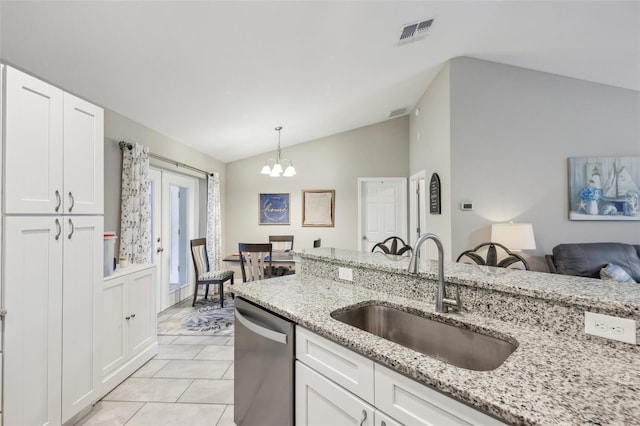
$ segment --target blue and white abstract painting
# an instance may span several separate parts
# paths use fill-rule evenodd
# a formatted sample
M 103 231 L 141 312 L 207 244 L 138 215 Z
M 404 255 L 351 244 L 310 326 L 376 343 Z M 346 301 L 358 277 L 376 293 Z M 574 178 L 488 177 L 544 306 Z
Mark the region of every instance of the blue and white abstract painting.
M 626 157 L 577 157 L 569 158 L 569 186 L 570 220 L 640 220 L 640 157 L 634 156 Z

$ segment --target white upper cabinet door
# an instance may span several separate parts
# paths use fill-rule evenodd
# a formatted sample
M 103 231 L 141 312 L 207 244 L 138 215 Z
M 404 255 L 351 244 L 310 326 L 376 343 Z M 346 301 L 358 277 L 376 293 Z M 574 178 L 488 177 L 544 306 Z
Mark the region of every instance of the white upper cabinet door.
M 62 293 L 63 238 L 61 218 L 40 216 L 36 217 L 4 217 L 4 224 L 4 288 L 7 313 L 4 323 L 5 330 L 4 365 L 3 422 L 4 426 L 27 425 L 60 425 L 61 413 L 60 391 L 61 387 Z
M 104 186 L 103 182 L 104 156 L 104 113 L 103 109 L 67 93 L 64 94 L 64 214 L 104 214 L 103 199 Z
M 63 263 L 63 284 L 62 288 L 64 305 L 62 316 L 62 423 L 66 422 L 83 409 L 91 405 L 98 397 L 102 376 L 101 372 L 103 359 L 101 337 L 102 325 L 101 321 L 103 269 L 103 216 L 67 216 L 59 218 L 63 221 L 64 256 Z
M 5 108 L 5 169 L 4 174 L 5 196 L 5 213 L 62 213 L 63 181 L 63 120 L 63 91 L 10 67 L 6 67 Z

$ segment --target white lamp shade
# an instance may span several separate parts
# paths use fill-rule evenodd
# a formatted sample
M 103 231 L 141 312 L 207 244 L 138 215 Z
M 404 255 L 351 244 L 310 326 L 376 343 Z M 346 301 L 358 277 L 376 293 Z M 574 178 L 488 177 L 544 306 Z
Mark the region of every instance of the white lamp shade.
M 500 223 L 498 224 L 492 224 L 491 231 L 491 241 L 497 243 L 501 244 L 511 250 L 534 250 L 536 247 L 532 224 L 526 223 Z
M 295 175 L 296 173 L 295 168 L 292 166 L 294 165 L 289 165 L 285 170 L 283 176 L 290 177 Z
M 271 172 L 271 170 L 268 164 L 265 164 L 262 169 L 261 172 L 261 174 L 269 175 Z
M 282 175 L 283 170 L 279 162 L 273 165 L 271 176 L 280 176 L 281 173 Z

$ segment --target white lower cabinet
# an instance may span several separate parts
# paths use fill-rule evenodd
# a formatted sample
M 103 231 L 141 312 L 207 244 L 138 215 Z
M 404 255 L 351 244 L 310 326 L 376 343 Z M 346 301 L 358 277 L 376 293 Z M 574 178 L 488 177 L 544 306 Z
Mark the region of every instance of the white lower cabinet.
M 378 426 L 425 425 L 436 426 L 479 425 L 496 426 L 505 424 L 498 420 L 379 364 L 301 327 L 296 327 L 296 424 L 300 426 L 313 425 L 373 425 Z
M 102 249 L 103 219 L 99 216 L 21 216 L 4 218 L 4 301 L 7 312 L 4 323 L 3 420 L 5 425 L 54 425 L 64 423 L 97 399 L 100 385 L 99 363 L 96 359 L 99 353 L 98 320 L 95 310 L 100 304 L 100 281 L 102 270 Z
M 374 408 L 354 395 L 300 362 L 296 361 L 296 418 L 295 425 L 300 426 L 322 426 L 335 425 L 374 426 Z
M 104 279 L 103 296 L 103 320 L 102 337 L 104 342 L 101 363 L 102 391 L 103 395 L 107 393 L 150 359 L 157 354 L 157 338 L 155 304 L 155 299 L 156 270 L 154 265 L 132 265 L 127 268 L 116 272 L 112 275 Z

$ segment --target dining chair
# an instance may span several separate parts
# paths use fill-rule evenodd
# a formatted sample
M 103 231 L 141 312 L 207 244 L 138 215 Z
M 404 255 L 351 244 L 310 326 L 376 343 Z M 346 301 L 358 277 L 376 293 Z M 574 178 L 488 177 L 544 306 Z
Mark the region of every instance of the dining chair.
M 403 238 L 392 236 L 374 245 L 371 251 L 372 252 L 380 251 L 386 254 L 399 255 L 408 254 L 409 256 L 412 252 L 412 247 L 404 242 Z
M 478 265 L 482 265 L 506 268 L 520 261 L 526 270 L 530 270 L 528 263 L 522 256 L 510 250 L 504 245 L 494 242 L 485 242 L 469 250 L 467 250 L 461 253 L 455 261 L 459 262 L 470 259 Z M 496 248 L 501 248 L 504 254 L 499 262 L 498 260 L 499 256 L 497 252 Z M 485 257 L 483 257 L 484 250 L 486 250 Z
M 199 286 L 206 285 L 204 299 L 208 297 L 209 285 L 218 285 L 220 300 L 220 308 L 224 307 L 224 283 L 229 279 L 232 286 L 234 283 L 234 272 L 230 270 L 210 270 L 208 260 L 206 248 L 206 238 L 198 238 L 190 241 L 192 258 L 194 264 L 196 280 L 194 291 L 192 306 L 195 306 Z
M 272 245 L 272 251 L 288 251 L 293 250 L 294 235 L 269 235 L 269 241 Z
M 239 243 L 238 248 L 242 277 L 244 282 L 255 281 L 272 277 L 272 243 Z

